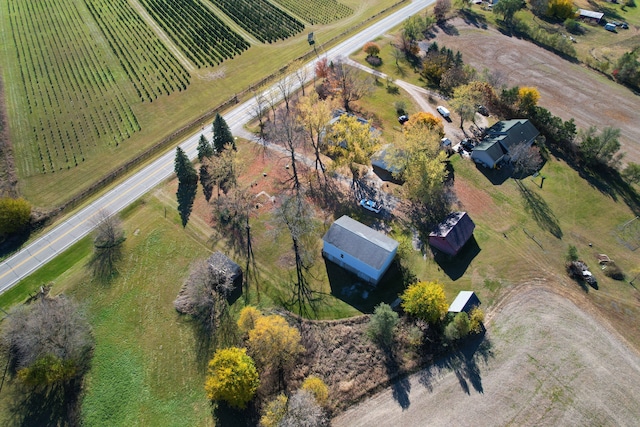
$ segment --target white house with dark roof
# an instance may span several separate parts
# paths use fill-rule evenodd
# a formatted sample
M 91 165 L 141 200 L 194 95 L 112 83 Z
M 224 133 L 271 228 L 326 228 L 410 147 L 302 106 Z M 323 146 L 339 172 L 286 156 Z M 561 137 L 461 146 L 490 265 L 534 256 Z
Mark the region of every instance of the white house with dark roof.
M 486 130 L 487 134 L 480 144 L 474 147 L 470 157 L 476 162 L 490 168 L 494 168 L 504 159 L 508 156 L 511 149 L 518 144 L 523 143 L 531 146 L 539 135 L 539 132 L 528 119 L 513 119 L 498 122 Z
M 376 286 L 384 274 L 388 269 L 395 256 L 399 243 L 393 239 L 345 215 L 340 218 L 333 223 L 323 238 L 323 254 L 326 259 L 355 274 L 360 278 Z

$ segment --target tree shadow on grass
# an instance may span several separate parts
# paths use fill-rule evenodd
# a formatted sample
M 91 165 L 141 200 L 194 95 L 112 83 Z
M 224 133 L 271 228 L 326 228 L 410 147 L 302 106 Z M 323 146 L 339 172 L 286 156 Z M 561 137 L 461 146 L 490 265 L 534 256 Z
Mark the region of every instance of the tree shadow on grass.
M 487 29 L 487 21 L 485 17 L 481 14 L 469 9 L 463 9 L 465 10 L 460 10 L 460 14 L 466 24 L 474 26 L 483 29 Z
M 212 413 L 215 420 L 215 425 L 222 427 L 246 427 L 258 425 L 258 414 L 257 409 L 252 402 L 249 403 L 246 409 L 236 409 L 221 401 L 214 405 Z
M 41 389 L 26 389 L 19 386 L 14 389 L 14 403 L 11 408 L 11 425 L 28 427 L 35 426 L 75 426 L 80 425 L 79 414 L 79 399 L 81 391 L 81 381 L 74 381 L 66 385 L 56 385 Z
M 450 355 L 436 362 L 430 367 L 421 371 L 419 381 L 428 391 L 432 392 L 436 381 L 448 372 L 454 372 L 462 390 L 467 394 L 470 394 L 472 389 L 481 394 L 485 392 L 482 385 L 481 364 L 486 364 L 493 354 L 491 341 L 487 338 L 484 329 L 482 333 L 473 335 L 462 341 L 455 347 Z
M 517 185 L 524 202 L 526 211 L 529 212 L 540 228 L 549 232 L 554 236 L 559 239 L 563 238 L 563 233 L 560 227 L 557 219 L 544 199 L 538 194 L 527 188 L 520 180 L 516 180 Z

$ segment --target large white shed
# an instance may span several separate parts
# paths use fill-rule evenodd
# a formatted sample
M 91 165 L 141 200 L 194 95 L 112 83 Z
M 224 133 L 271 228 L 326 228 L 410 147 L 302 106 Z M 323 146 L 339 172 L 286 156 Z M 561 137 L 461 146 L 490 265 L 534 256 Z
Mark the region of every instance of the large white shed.
M 375 286 L 380 280 L 389 267 L 395 256 L 398 246 L 398 242 L 383 234 L 345 215 L 340 218 L 333 223 L 323 238 L 323 255 L 329 260 L 335 263 Z

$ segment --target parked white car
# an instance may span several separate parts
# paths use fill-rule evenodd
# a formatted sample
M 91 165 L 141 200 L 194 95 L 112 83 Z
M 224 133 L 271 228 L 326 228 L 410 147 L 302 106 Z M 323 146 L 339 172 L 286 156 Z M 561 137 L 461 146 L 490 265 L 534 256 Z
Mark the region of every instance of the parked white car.
M 380 213 L 382 209 L 382 204 L 370 199 L 363 199 L 360 201 L 360 205 L 364 208 L 375 213 Z

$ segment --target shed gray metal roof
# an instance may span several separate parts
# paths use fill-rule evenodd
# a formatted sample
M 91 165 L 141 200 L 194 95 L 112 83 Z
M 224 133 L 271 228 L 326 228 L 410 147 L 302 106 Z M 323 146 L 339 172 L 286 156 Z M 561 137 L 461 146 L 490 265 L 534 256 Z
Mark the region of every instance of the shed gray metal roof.
M 345 215 L 334 222 L 324 236 L 323 240 L 355 258 L 376 269 L 380 269 L 388 258 L 390 254 L 397 250 L 398 242 L 391 238 Z
M 469 300 L 473 297 L 474 293 L 473 291 L 460 291 L 455 299 L 450 306 L 448 311 L 451 312 L 458 313 L 462 311 Z
M 579 15 L 582 16 L 599 20 L 604 16 L 604 13 L 587 10 L 583 9 L 579 9 Z

